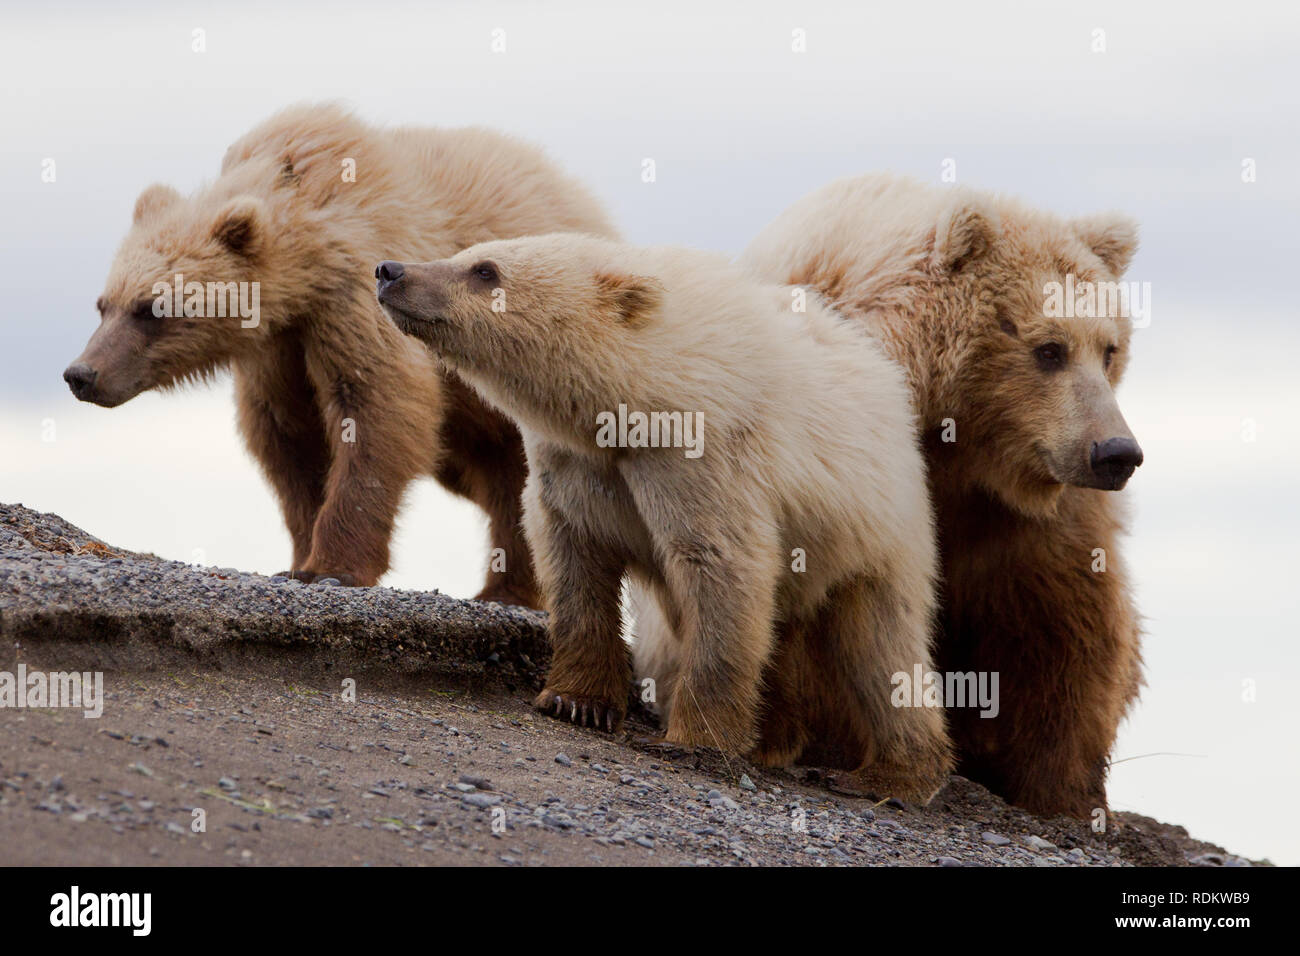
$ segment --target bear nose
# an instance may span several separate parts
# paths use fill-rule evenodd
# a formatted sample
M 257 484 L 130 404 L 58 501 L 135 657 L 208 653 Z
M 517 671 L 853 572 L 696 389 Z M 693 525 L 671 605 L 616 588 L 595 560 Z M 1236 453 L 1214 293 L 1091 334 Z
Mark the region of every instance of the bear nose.
M 1143 461 L 1143 453 L 1137 442 L 1130 437 L 1113 437 L 1099 443 L 1093 443 L 1091 454 L 1091 467 L 1094 473 L 1111 487 L 1117 489 L 1123 485 Z
M 394 281 L 402 277 L 404 273 L 404 267 L 400 262 L 386 260 L 380 263 L 376 268 L 375 276 L 378 279 L 386 281 Z
M 92 391 L 95 380 L 98 373 L 85 364 L 78 363 L 70 366 L 63 372 L 63 377 L 76 397 L 82 400 L 86 399 Z

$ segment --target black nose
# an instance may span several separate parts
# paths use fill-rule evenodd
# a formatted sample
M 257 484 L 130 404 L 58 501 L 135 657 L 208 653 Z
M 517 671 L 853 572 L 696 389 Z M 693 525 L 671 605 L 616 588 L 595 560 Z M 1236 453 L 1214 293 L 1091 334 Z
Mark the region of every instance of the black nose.
M 79 399 L 84 400 L 91 394 L 98 373 L 87 365 L 78 363 L 68 367 L 63 374 L 63 378 L 68 384 L 74 395 Z
M 401 263 L 394 261 L 382 261 L 376 268 L 375 274 L 376 278 L 385 281 L 394 281 L 402 277 L 404 273 L 404 267 Z
M 1141 448 L 1134 439 L 1126 437 L 1114 437 L 1093 445 L 1091 455 L 1091 468 L 1096 475 L 1104 480 L 1113 488 L 1120 488 L 1132 474 L 1135 469 L 1143 463 L 1143 454 Z

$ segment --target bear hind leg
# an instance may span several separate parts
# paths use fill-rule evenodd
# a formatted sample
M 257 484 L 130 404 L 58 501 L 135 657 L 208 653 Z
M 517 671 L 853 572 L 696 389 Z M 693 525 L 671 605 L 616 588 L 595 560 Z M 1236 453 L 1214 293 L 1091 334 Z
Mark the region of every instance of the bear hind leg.
M 862 576 L 837 589 L 824 617 L 823 644 L 818 650 L 827 675 L 840 675 L 829 686 L 844 694 L 844 701 L 835 701 L 829 694 L 816 708 L 830 719 L 849 719 L 849 739 L 863 748 L 854 775 L 860 787 L 881 796 L 893 796 L 926 802 L 945 784 L 954 764 L 942 707 L 893 705 L 894 675 L 901 673 L 911 677 L 919 663 L 923 672 L 931 671 L 929 603 L 911 599 L 883 580 Z

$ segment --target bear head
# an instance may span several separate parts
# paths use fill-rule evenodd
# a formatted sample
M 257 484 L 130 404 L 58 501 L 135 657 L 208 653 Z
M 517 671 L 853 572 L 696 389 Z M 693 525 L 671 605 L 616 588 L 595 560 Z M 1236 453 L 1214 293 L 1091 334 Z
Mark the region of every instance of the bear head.
M 664 291 L 659 279 L 631 271 L 617 243 L 580 235 L 559 234 L 480 243 L 446 259 L 417 264 L 382 261 L 375 270 L 378 302 L 400 330 L 425 342 L 441 360 L 519 423 L 571 444 L 590 447 L 595 415 L 609 406 L 613 396 L 635 402 L 628 390 L 643 377 L 637 366 L 648 359 L 642 334 L 661 314 Z
M 268 213 L 263 201 L 250 194 L 205 192 L 188 199 L 164 184 L 147 187 L 136 202 L 132 226 L 117 252 L 97 307 L 101 321 L 81 354 L 67 369 L 63 376 L 78 399 L 109 407 L 120 405 L 145 390 L 209 377 L 257 340 L 261 325 L 262 285 L 258 278 L 267 252 Z
M 925 269 L 956 330 L 935 360 L 951 388 L 948 397 L 958 431 L 965 469 L 973 481 L 1014 508 L 1030 514 L 1050 512 L 1064 486 L 1106 490 L 1121 490 L 1144 456 L 1120 410 L 1115 393 L 1127 365 L 1133 325 L 1120 279 L 1137 247 L 1136 223 L 1117 214 L 1065 220 L 1011 203 L 965 197 L 942 211 L 933 232 Z

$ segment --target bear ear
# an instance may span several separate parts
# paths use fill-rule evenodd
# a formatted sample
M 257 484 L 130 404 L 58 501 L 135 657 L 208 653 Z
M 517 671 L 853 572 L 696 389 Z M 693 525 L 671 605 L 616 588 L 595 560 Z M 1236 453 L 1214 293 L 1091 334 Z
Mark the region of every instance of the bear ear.
M 163 184 L 152 184 L 141 193 L 136 202 L 133 214 L 133 224 L 139 224 L 152 218 L 166 208 L 181 200 L 181 196 L 179 192 L 170 186 Z
M 654 277 L 606 273 L 596 275 L 597 290 L 602 302 L 626 324 L 635 328 L 643 325 L 661 305 L 664 293 L 662 285 Z
M 233 252 L 245 255 L 251 254 L 255 249 L 262 233 L 262 203 L 251 197 L 238 197 L 226 203 L 216 217 L 212 229 L 212 236 Z
M 931 265 L 934 270 L 943 273 L 958 273 L 971 262 L 983 256 L 994 242 L 997 227 L 996 222 L 990 215 L 971 202 L 962 201 L 943 211 L 936 226 L 931 257 Z
M 1138 224 L 1129 217 L 1115 213 L 1110 213 L 1080 218 L 1073 221 L 1074 230 L 1079 237 L 1104 264 L 1113 276 L 1118 277 L 1126 271 L 1138 246 Z

